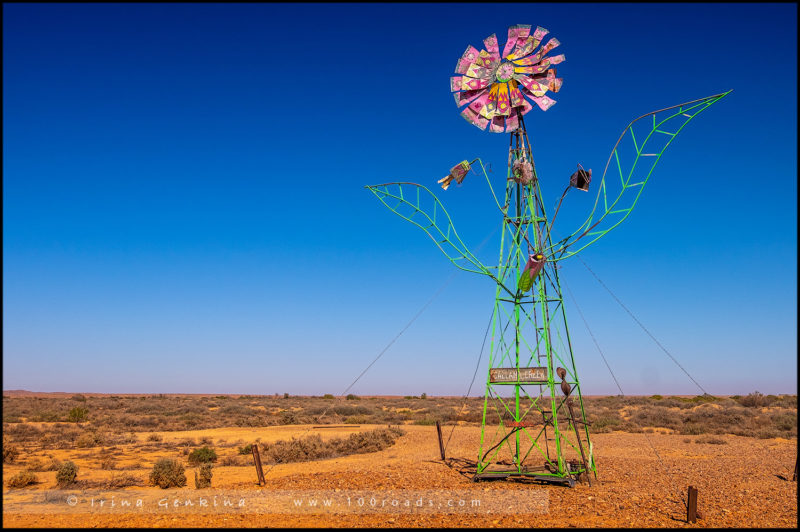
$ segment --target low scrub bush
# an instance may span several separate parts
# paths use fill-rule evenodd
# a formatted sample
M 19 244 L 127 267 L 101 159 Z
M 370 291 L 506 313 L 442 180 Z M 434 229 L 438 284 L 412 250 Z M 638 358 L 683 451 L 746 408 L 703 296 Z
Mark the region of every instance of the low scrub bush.
M 88 413 L 88 409 L 81 407 L 74 407 L 69 411 L 68 416 L 68 420 L 71 422 L 81 422 L 86 420 Z
M 56 474 L 56 480 L 58 488 L 64 488 L 74 483 L 79 469 L 77 465 L 70 461 L 66 461 L 61 465 Z
M 206 488 L 211 486 L 212 472 L 212 465 L 208 463 L 201 465 L 195 473 L 195 485 L 196 489 Z
M 99 488 L 109 489 L 116 488 L 122 488 L 135 486 L 140 487 L 144 487 L 145 483 L 143 479 L 130 474 L 121 473 L 119 474 L 113 474 L 111 478 L 100 482 Z
M 262 459 L 268 463 L 281 463 L 311 461 L 355 454 L 359 454 L 380 451 L 392 445 L 398 437 L 406 432 L 398 428 L 380 429 L 352 434 L 346 438 L 333 438 L 325 441 L 318 435 L 286 441 L 281 440 L 273 443 L 262 444 Z
M 14 461 L 19 454 L 19 450 L 17 446 L 11 443 L 11 439 L 4 437 L 2 442 L 3 454 L 3 463 L 10 463 Z
M 174 487 L 182 487 L 186 485 L 187 481 L 184 466 L 176 460 L 166 458 L 162 458 L 155 463 L 149 477 L 149 481 L 150 485 L 157 486 L 163 489 Z
M 75 441 L 76 447 L 81 448 L 87 448 L 96 446 L 101 443 L 101 437 L 97 433 L 91 432 L 85 432 L 78 437 Z
M 204 463 L 217 462 L 217 456 L 216 451 L 206 446 L 200 448 L 196 449 L 189 454 L 188 459 L 189 463 L 193 465 Z
M 22 488 L 34 484 L 38 483 L 38 479 L 36 475 L 31 472 L 27 471 L 22 471 L 13 476 L 9 479 L 7 483 L 8 487 L 15 488 Z
M 248 444 L 246 445 L 238 448 L 238 454 L 241 455 L 248 455 L 252 453 L 252 444 Z
M 695 440 L 695 443 L 706 444 L 718 445 L 727 444 L 725 440 L 720 438 L 709 436 L 705 436 L 707 437 L 702 437 Z

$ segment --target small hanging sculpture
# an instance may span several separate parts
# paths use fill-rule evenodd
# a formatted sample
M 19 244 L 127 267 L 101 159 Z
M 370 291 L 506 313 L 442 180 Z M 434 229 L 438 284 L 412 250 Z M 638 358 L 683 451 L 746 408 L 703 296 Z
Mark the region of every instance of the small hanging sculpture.
M 518 283 L 518 290 L 522 293 L 526 293 L 532 288 L 535 277 L 540 273 L 546 262 L 543 254 L 539 253 L 529 255 L 529 258 L 523 271 L 520 276 Z
M 570 179 L 570 184 L 571 186 L 583 191 L 588 191 L 591 178 L 592 171 L 590 168 L 588 172 L 579 165 L 579 169 L 574 173 L 572 175 Z
M 464 160 L 450 169 L 449 175 L 437 181 L 445 191 L 448 187 L 454 178 L 458 184 L 462 183 L 466 175 L 469 171 L 471 167 L 470 163 L 468 161 Z
M 512 173 L 514 181 L 523 185 L 528 185 L 534 180 L 532 164 L 524 158 L 514 160 L 512 168 Z

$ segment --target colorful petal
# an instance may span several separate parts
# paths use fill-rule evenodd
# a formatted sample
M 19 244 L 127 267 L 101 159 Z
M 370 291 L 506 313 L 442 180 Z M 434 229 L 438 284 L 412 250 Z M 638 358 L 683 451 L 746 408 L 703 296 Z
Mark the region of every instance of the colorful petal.
M 519 107 L 523 98 L 522 94 L 519 89 L 516 81 L 512 80 L 508 83 L 509 87 L 509 94 L 510 102 L 512 107 Z
M 508 28 L 508 38 L 504 47 L 504 49 L 501 55 L 503 57 L 507 57 L 513 50 L 517 40 L 518 31 L 518 27 L 515 25 Z
M 545 95 L 546 96 L 531 98 L 543 111 L 547 111 L 550 107 L 556 103 L 556 101 L 552 99 Z
M 548 89 L 548 86 L 527 76 L 518 76 L 520 77 L 515 77 L 523 86 L 528 92 L 537 97 L 544 96 Z
M 497 108 L 498 94 L 498 85 L 494 84 L 491 88 L 488 96 L 483 107 L 480 111 L 480 115 L 488 119 L 493 118 L 496 113 Z
M 462 117 L 463 117 L 469 122 L 482 130 L 485 130 L 489 122 L 488 120 L 480 116 L 467 106 L 461 113 Z
M 478 89 L 480 90 L 458 92 L 454 93 L 454 97 L 458 108 L 473 101 L 483 93 L 486 92 L 486 89 Z
M 498 85 L 497 102 L 497 114 L 499 115 L 506 116 L 510 114 L 511 108 L 509 97 L 509 89 L 507 83 L 502 83 Z
M 470 64 L 477 60 L 479 53 L 477 49 L 470 45 L 462 55 L 462 56 L 457 63 L 457 66 L 455 72 L 461 74 L 465 74 Z
M 486 50 L 490 54 L 494 61 L 499 62 L 501 58 L 499 51 L 499 46 L 496 34 L 492 34 L 492 35 L 483 40 Z
M 519 126 L 519 121 L 518 116 L 516 110 L 510 115 L 506 119 L 506 132 L 511 132 L 516 130 Z
M 490 127 L 490 132 L 501 133 L 504 131 L 505 117 L 501 116 L 496 116 L 491 120 Z
M 560 45 L 560 43 L 556 38 L 552 38 L 547 44 L 543 46 L 541 50 L 539 52 L 542 56 L 546 55 L 548 53 L 556 47 Z
M 485 79 L 477 79 L 466 77 L 462 78 L 462 90 L 475 90 L 487 88 L 489 85 L 489 81 Z
M 484 92 L 467 107 L 472 110 L 474 114 L 482 114 L 483 110 L 486 106 L 490 95 L 490 91 L 484 91 Z
M 538 26 L 533 35 L 535 39 L 536 39 L 540 41 L 550 32 L 548 30 Z
M 491 76 L 491 71 L 477 62 L 470 65 L 467 71 L 466 75 L 473 78 L 489 80 Z

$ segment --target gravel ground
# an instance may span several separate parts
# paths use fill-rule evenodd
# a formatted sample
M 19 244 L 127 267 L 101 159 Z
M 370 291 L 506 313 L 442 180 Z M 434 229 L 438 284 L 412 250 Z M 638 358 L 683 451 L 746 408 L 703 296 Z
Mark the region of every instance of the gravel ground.
M 316 508 L 312 514 L 289 510 L 278 513 L 255 513 L 247 508 L 211 513 L 196 507 L 165 508 L 155 511 L 113 511 L 82 505 L 51 513 L 19 511 L 20 504 L 53 489 L 54 473 L 38 473 L 41 483 L 25 489 L 4 488 L 3 527 L 597 527 L 797 527 L 797 483 L 790 480 L 797 454 L 797 440 L 759 439 L 731 436 L 714 436 L 725 444 L 702 443 L 704 436 L 613 433 L 592 436 L 599 477 L 592 487 L 580 483 L 574 488 L 509 481 L 473 482 L 458 465 L 476 457 L 480 427 L 458 426 L 448 447 L 448 457 L 459 459 L 447 465 L 440 461 L 434 426 L 405 426 L 406 434 L 392 447 L 380 452 L 306 463 L 265 466 L 267 485 L 258 488 L 253 467 L 215 467 L 212 490 L 194 491 L 192 469 L 187 470 L 188 488 L 164 492 L 156 488 L 128 488 L 115 491 L 117 499 L 143 492 L 152 503 L 165 496 L 197 499 L 200 495 L 229 494 L 242 490 L 266 496 L 313 491 L 342 498 L 345 494 L 371 496 L 426 493 L 440 502 L 464 491 L 483 501 L 481 510 L 413 513 L 403 509 L 338 512 Z M 102 478 L 113 473 L 91 469 L 92 451 L 63 451 L 57 457 L 84 463 L 78 478 Z M 517 502 L 545 497 L 547 508 L 539 513 L 526 509 L 505 514 L 498 505 L 511 497 Z M 686 524 L 683 499 L 690 484 L 699 488 L 698 508 L 702 517 L 695 524 Z M 266 442 L 295 429 L 298 436 L 308 427 L 246 429 Z M 170 453 L 164 449 L 150 453 L 132 448 L 125 452 L 145 461 Z M 330 436 L 352 433 L 352 429 L 310 429 Z M 21 465 L 4 466 L 4 487 L 12 474 L 25 468 Z M 223 428 L 203 432 L 214 438 L 227 435 Z M 131 472 L 145 479 L 147 468 Z M 356 430 L 369 430 L 374 426 L 361 426 Z M 446 439 L 451 427 L 445 427 Z

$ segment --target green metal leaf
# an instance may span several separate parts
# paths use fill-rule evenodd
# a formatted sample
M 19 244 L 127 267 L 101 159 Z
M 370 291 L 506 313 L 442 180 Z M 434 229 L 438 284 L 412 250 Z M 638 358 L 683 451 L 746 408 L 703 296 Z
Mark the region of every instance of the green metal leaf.
M 565 238 L 547 248 L 545 253 L 550 261 L 558 261 L 576 254 L 602 237 L 628 217 L 638 200 L 656 165 L 667 148 L 682 129 L 696 116 L 731 92 L 722 93 L 648 113 L 632 121 L 621 134 L 610 155 L 599 184 L 597 197 L 589 217 L 579 228 Z M 625 161 L 625 151 L 633 147 L 633 161 Z M 603 201 L 601 214 L 595 218 L 601 196 Z M 611 167 L 611 174 L 618 173 L 613 179 L 605 180 Z M 574 245 L 588 235 L 580 247 Z M 643 118 L 652 116 L 652 120 L 640 122 Z M 634 135 L 634 124 L 639 128 Z

